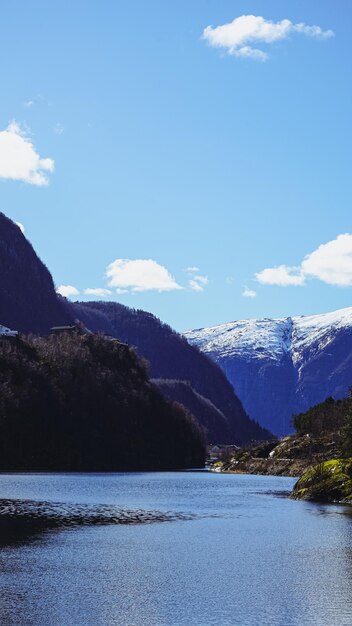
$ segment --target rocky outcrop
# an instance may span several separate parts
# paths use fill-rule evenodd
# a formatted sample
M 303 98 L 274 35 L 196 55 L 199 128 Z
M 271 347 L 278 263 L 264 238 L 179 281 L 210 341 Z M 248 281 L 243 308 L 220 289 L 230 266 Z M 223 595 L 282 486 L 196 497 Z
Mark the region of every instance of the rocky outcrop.
M 320 463 L 311 467 L 305 471 L 294 487 L 291 497 L 297 499 L 309 500 L 319 502 L 335 502 L 352 504 L 352 458 L 334 459 Z

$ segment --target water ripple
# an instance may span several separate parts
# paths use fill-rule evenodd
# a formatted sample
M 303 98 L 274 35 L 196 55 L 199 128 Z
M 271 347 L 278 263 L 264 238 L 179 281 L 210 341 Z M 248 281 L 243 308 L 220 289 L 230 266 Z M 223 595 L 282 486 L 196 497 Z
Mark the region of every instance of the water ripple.
M 179 512 L 138 509 L 130 509 L 111 505 L 93 504 L 79 504 L 42 501 L 2 499 L 0 503 L 0 544 L 8 543 L 12 540 L 19 541 L 46 530 L 84 526 L 128 524 L 144 524 L 160 522 L 166 522 L 192 519 L 194 515 Z

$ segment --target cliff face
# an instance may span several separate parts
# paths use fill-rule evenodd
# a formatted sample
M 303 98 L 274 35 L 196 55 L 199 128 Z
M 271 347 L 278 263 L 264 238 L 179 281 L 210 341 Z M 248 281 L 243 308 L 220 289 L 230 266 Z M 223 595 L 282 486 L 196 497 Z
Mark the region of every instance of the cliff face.
M 296 390 L 296 412 L 301 412 L 331 396 L 336 399 L 344 398 L 352 384 L 352 325 L 336 328 L 332 327 L 328 329 L 322 343 L 318 338 L 312 342 L 310 346 L 303 350 L 299 368 Z
M 65 301 L 57 296 L 51 275 L 17 225 L 7 218 L 4 214 L 0 213 L 0 324 L 25 333 L 47 333 L 52 325 L 72 323 L 73 317 Z
M 244 320 L 206 329 L 199 329 L 185 333 L 186 338 L 220 365 L 242 402 L 247 412 L 261 424 L 279 436 L 292 432 L 292 415 L 302 412 L 331 396 L 337 399 L 345 397 L 352 382 L 352 307 L 327 314 L 278 319 Z
M 280 436 L 286 434 L 291 430 L 291 419 L 296 407 L 295 388 L 297 380 L 297 374 L 290 359 L 285 355 L 278 361 L 269 357 L 260 359 L 246 360 L 236 357 L 231 359 L 223 358 L 216 359 L 228 378 L 233 383 L 236 393 L 243 403 L 248 413 L 256 418 L 258 422 Z

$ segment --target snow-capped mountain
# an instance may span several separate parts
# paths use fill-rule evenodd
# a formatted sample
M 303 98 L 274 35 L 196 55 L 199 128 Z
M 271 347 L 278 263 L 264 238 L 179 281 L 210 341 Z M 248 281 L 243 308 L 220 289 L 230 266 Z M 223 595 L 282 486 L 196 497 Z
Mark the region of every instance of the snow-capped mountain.
M 330 395 L 336 398 L 345 396 L 352 383 L 352 307 L 325 314 L 274 319 L 269 318 L 237 321 L 210 328 L 199 329 L 186 332 L 185 336 L 191 344 L 196 345 L 222 367 L 249 414 L 263 425 L 280 435 L 289 433 L 292 414 L 305 410 Z

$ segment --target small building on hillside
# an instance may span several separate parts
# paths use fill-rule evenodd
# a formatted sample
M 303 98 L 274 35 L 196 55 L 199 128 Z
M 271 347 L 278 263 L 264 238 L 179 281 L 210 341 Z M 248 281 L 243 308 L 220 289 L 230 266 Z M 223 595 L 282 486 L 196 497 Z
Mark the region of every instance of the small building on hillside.
M 12 330 L 4 326 L 0 325 L 0 336 L 13 337 L 17 337 L 19 333 L 17 332 L 19 331 Z
M 51 327 L 50 332 L 50 334 L 56 335 L 61 334 L 82 334 L 82 329 L 77 325 L 65 325 L 61 326 L 55 326 Z

